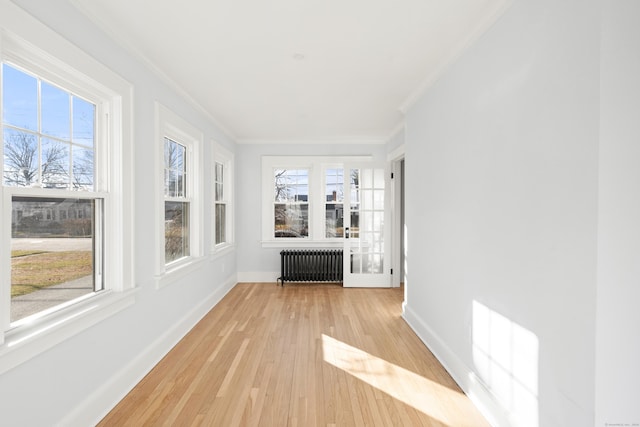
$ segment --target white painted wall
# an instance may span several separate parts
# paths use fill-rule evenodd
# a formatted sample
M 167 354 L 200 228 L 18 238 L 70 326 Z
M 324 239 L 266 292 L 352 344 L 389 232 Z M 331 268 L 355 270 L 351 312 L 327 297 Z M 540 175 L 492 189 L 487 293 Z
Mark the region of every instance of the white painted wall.
M 272 155 L 295 156 L 347 156 L 368 155 L 373 156 L 373 161 L 385 162 L 386 150 L 385 145 L 377 144 L 343 144 L 330 143 L 326 144 L 241 144 L 236 147 L 237 178 L 236 185 L 237 226 L 236 231 L 237 251 L 242 255 L 238 257 L 238 281 L 243 282 L 274 282 L 280 274 L 280 252 L 282 248 L 263 248 L 261 242 L 262 202 L 261 184 L 262 156 Z
M 134 85 L 134 109 L 135 179 L 132 183 L 136 194 L 134 227 L 135 251 L 135 276 L 138 289 L 135 304 L 114 316 L 0 376 L 0 424 L 10 426 L 90 425 L 98 421 L 164 354 L 204 314 L 235 284 L 236 256 L 234 250 L 225 256 L 208 261 L 178 282 L 156 291 L 154 280 L 154 227 L 154 174 L 150 172 L 153 146 L 161 143 L 155 140 L 154 101 L 158 101 L 173 110 L 205 134 L 204 157 L 209 165 L 212 138 L 234 152 L 234 144 L 213 125 L 212 121 L 143 66 L 140 61 L 117 46 L 64 0 L 36 1 L 15 1 L 80 48 L 122 76 Z M 210 207 L 208 201 L 204 206 L 205 225 L 204 230 L 205 248 L 209 248 L 211 240 Z M 9 19 L 7 2 L 1 0 L 0 20 Z M 205 193 L 211 191 L 209 167 L 204 170 Z
M 408 237 L 408 300 L 405 317 L 496 425 L 529 425 L 549 427 L 592 426 L 594 422 L 596 291 L 600 53 L 600 2 L 595 0 L 515 0 L 509 10 L 445 74 L 408 112 L 406 123 L 406 193 Z M 506 386 L 512 385 L 513 377 L 490 376 L 482 369 L 474 344 L 478 330 L 492 336 L 493 372 L 497 374 L 500 363 L 517 378 L 526 376 L 534 402 L 532 414 L 525 414 L 509 401 L 521 399 Z M 474 304 L 493 311 L 493 329 L 478 324 Z M 530 347 L 520 354 L 520 339 Z
M 640 300 L 640 34 L 640 2 L 633 0 L 602 1 L 603 9 L 601 55 L 601 94 L 599 200 L 599 228 L 596 349 L 596 426 L 640 424 Z

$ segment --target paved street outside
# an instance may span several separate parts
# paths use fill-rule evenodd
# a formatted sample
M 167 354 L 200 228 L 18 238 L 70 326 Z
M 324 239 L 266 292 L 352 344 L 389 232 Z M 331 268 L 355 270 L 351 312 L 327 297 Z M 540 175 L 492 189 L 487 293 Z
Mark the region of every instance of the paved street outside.
M 56 251 L 88 251 L 92 250 L 92 238 L 11 238 L 11 250 L 33 250 Z
M 93 276 L 86 276 L 81 278 L 49 287 L 24 295 L 12 298 L 11 303 L 11 322 L 17 320 L 87 294 L 93 291 Z M 56 252 L 61 251 L 92 251 L 92 238 L 13 238 L 11 244 L 11 250 L 39 250 Z

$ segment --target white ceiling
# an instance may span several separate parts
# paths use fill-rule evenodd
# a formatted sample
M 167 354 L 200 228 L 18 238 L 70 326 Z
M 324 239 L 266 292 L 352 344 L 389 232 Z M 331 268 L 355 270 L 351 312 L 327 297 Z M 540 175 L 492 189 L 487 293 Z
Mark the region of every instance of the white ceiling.
M 74 4 L 122 44 L 143 58 L 212 116 L 229 135 L 239 142 L 385 142 L 402 123 L 404 109 L 472 42 L 504 11 L 510 0 L 156 0 L 73 0 Z

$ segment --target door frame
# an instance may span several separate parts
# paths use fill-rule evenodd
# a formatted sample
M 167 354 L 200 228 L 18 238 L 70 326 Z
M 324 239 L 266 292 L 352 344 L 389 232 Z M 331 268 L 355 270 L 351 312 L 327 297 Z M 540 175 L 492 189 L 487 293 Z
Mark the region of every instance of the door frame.
M 391 222 L 390 243 L 391 241 L 391 267 L 393 271 L 391 282 L 391 287 L 400 287 L 401 282 L 406 282 L 403 277 L 406 273 L 402 265 L 404 250 L 402 237 L 404 232 L 403 227 L 402 212 L 403 206 L 402 194 L 404 183 L 404 178 L 402 172 L 402 163 L 405 159 L 405 145 L 403 144 L 387 155 L 388 169 L 393 176 L 391 183 L 391 204 L 390 208 Z

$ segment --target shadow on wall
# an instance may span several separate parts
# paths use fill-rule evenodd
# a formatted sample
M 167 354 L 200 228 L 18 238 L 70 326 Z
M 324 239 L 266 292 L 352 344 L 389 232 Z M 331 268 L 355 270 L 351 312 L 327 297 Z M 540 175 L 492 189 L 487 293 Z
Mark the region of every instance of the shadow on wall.
M 481 382 L 487 388 L 507 413 L 513 426 L 532 427 L 539 427 L 538 386 L 539 356 L 539 340 L 535 334 L 482 304 L 474 300 L 473 305 L 473 332 L 472 337 L 473 361 Z

